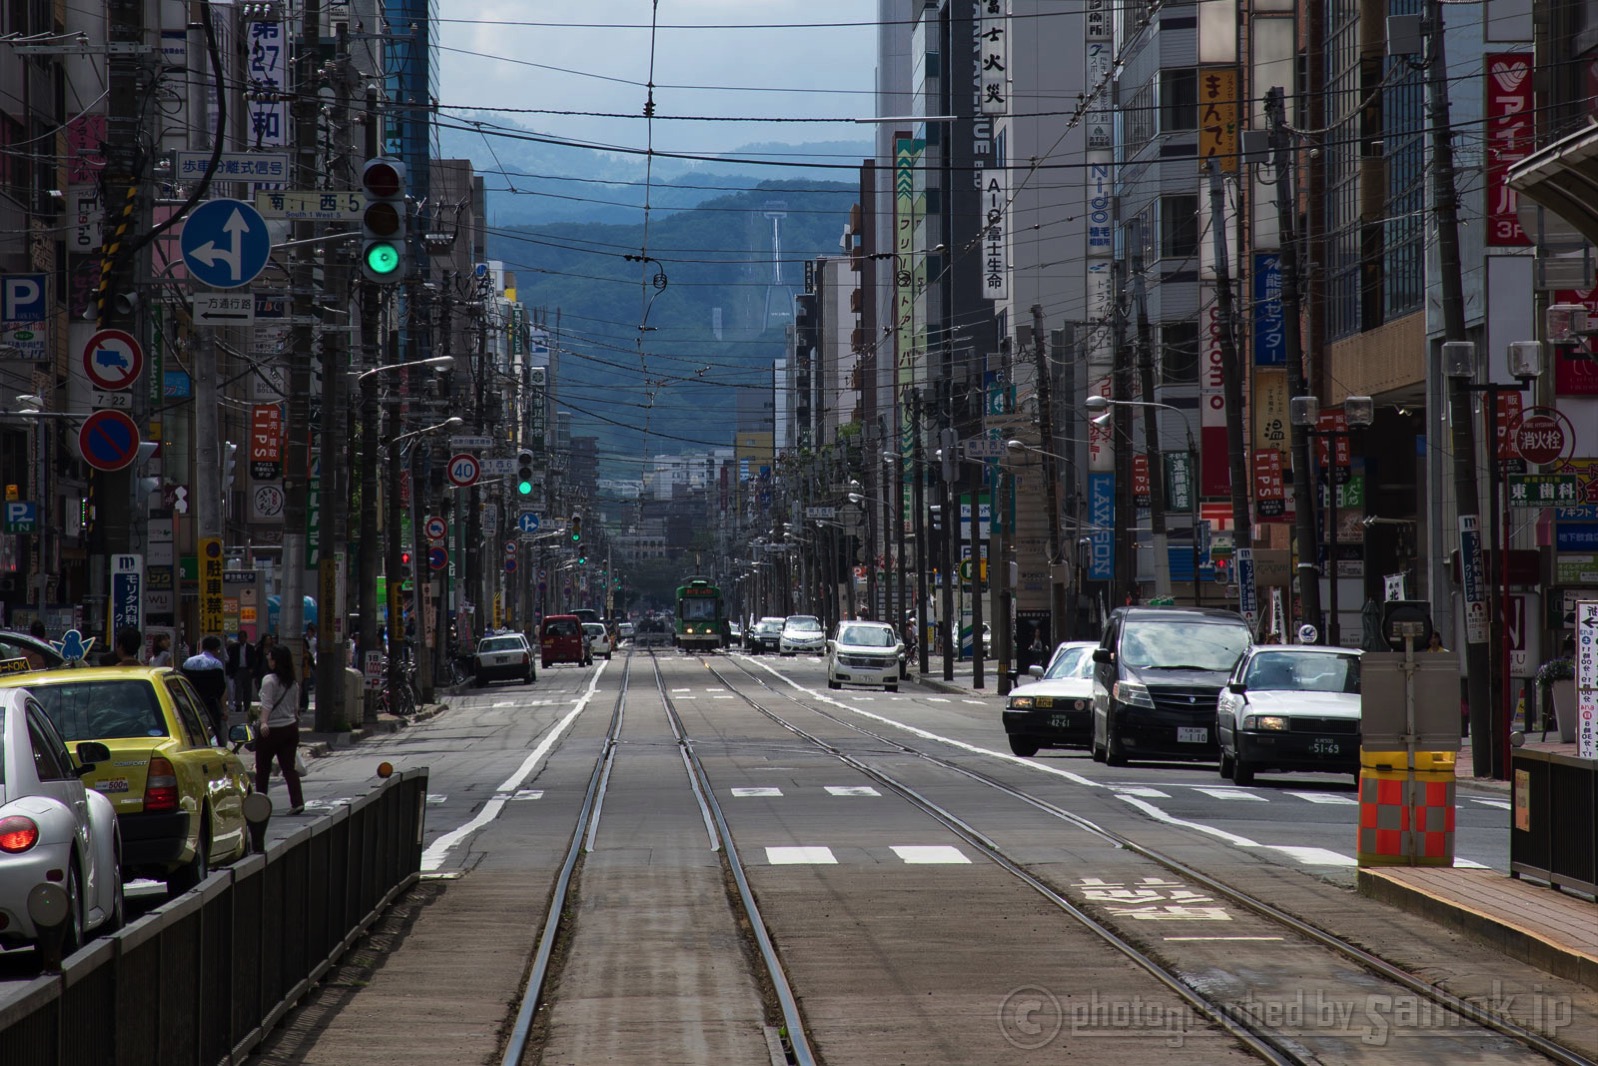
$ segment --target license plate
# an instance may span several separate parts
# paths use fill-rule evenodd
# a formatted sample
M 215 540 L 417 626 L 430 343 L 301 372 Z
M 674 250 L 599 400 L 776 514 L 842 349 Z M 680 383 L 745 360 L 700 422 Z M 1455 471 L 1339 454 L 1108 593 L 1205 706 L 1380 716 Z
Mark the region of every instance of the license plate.
M 1051 727 L 1058 729 L 1069 729 L 1072 725 L 1072 720 L 1070 715 L 1058 714 L 1050 717 L 1049 722 Z
M 1208 739 L 1208 732 L 1207 728 L 1177 727 L 1177 739 L 1179 743 L 1206 743 Z
M 1310 750 L 1313 754 L 1326 755 L 1337 755 L 1341 753 L 1341 746 L 1337 740 L 1326 738 L 1317 738 L 1311 742 Z
M 94 789 L 105 794 L 125 793 L 129 791 L 129 780 L 125 778 L 109 778 L 93 784 Z

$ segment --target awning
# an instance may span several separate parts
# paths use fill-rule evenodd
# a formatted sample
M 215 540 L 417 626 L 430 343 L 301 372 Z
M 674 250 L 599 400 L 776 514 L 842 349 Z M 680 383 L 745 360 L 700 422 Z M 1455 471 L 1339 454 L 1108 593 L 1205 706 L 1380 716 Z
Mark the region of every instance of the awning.
M 1506 176 L 1507 184 L 1526 198 L 1542 205 L 1561 217 L 1594 245 L 1598 245 L 1598 126 L 1590 126 L 1557 141 L 1512 165 Z

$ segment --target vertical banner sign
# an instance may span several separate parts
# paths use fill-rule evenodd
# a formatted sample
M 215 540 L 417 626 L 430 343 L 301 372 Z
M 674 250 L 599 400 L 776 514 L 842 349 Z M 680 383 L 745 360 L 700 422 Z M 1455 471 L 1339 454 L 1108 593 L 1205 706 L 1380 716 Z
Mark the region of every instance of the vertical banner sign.
M 281 478 L 281 448 L 283 433 L 282 409 L 279 404 L 258 404 L 251 408 L 250 454 L 250 471 L 252 479 L 265 481 Z
M 1498 462 L 1502 463 L 1522 458 L 1516 444 L 1514 431 L 1521 422 L 1523 406 L 1523 396 L 1517 390 L 1498 394 L 1496 415 L 1493 430 L 1493 436 L 1496 443 L 1495 456 Z
M 1202 171 L 1208 158 L 1215 157 L 1221 170 L 1235 173 L 1238 168 L 1238 129 L 1237 72 L 1234 67 L 1201 69 L 1198 73 L 1199 109 L 1198 152 Z
M 1331 469 L 1334 473 L 1335 482 L 1340 484 L 1346 482 L 1350 475 L 1351 453 L 1351 441 L 1348 434 L 1346 413 L 1340 410 L 1321 412 L 1318 417 L 1315 444 L 1317 451 L 1317 465 L 1323 470 Z
M 545 415 L 545 393 L 547 377 L 547 369 L 543 367 L 535 367 L 530 370 L 530 388 L 527 411 L 529 446 L 534 452 L 544 451 L 546 430 Z
M 1151 489 L 1148 458 L 1147 453 L 1137 453 L 1132 458 L 1132 475 L 1134 506 L 1140 509 L 1147 509 L 1151 507 Z
M 223 608 L 223 546 L 220 538 L 200 538 L 198 557 L 199 597 L 199 625 L 201 634 L 220 634 L 224 631 Z
M 1468 643 L 1486 643 L 1488 628 L 1487 589 L 1480 541 L 1479 515 L 1460 515 L 1458 520 L 1466 637 Z
M 1282 463 L 1282 454 L 1279 449 L 1259 450 L 1254 455 L 1254 465 L 1256 517 L 1259 522 L 1280 522 L 1286 520 L 1286 502 Z
M 985 170 L 983 177 L 982 204 L 985 215 L 985 225 L 983 237 L 983 298 L 1002 302 L 1010 297 L 1007 226 L 1007 174 L 1001 166 Z
M 1164 476 L 1165 498 L 1164 507 L 1169 513 L 1191 513 L 1193 509 L 1191 454 L 1184 452 L 1167 452 L 1162 457 Z
M 1089 485 L 1089 510 L 1091 553 L 1087 570 L 1087 580 L 1112 580 L 1114 561 L 1114 473 L 1090 473 L 1088 477 Z
M 106 114 L 93 113 L 78 116 L 67 125 L 67 291 L 65 298 L 71 319 L 81 321 L 91 304 L 98 287 L 100 262 L 98 251 L 102 243 L 103 207 L 100 196 L 99 176 L 104 167 L 102 147 L 106 142 Z
M 113 639 L 116 633 L 127 627 L 143 630 L 143 556 L 135 554 L 113 554 L 111 558 L 111 619 Z
M 1554 391 L 1556 396 L 1598 396 L 1598 362 L 1590 358 L 1582 347 L 1559 346 L 1553 346 Z M 1558 290 L 1553 293 L 1553 303 L 1577 303 L 1587 308 L 1590 316 L 1598 316 L 1598 289 L 1585 290 Z
M 1247 621 L 1251 629 L 1255 627 L 1258 619 L 1258 604 L 1252 548 L 1235 548 L 1234 554 L 1239 592 L 1239 611 Z
M 925 142 L 919 139 L 901 138 L 896 141 L 894 244 L 894 317 L 899 385 L 903 387 L 913 386 L 915 379 L 915 292 L 913 261 L 916 257 L 914 208 L 915 200 L 915 174 Z
M 1230 492 L 1229 449 L 1227 439 L 1227 421 L 1221 353 L 1221 318 L 1213 286 L 1204 282 L 1201 289 L 1204 327 L 1201 337 L 1200 396 L 1201 471 L 1200 476 L 1200 492 L 1202 496 L 1224 496 Z
M 281 23 L 277 21 L 255 21 L 247 24 L 247 90 L 245 94 L 248 123 L 247 139 L 255 146 L 279 146 L 287 143 L 286 119 L 287 115 L 286 71 L 288 58 Z M 282 187 L 278 185 L 257 185 L 257 188 Z
M 1506 53 L 1484 55 L 1485 70 L 1486 204 L 1488 219 L 1486 242 L 1489 246 L 1527 246 L 1533 242 L 1523 230 L 1518 217 L 1518 193 L 1507 185 L 1506 176 L 1510 167 L 1531 153 L 1534 136 L 1532 58 L 1531 53 Z
M 1253 423 L 1253 442 L 1255 451 L 1276 450 L 1286 452 L 1289 447 L 1288 430 L 1290 419 L 1290 402 L 1286 368 L 1265 367 L 1254 370 L 1250 407 Z
M 1113 45 L 1108 39 L 1096 40 L 1090 38 L 1086 43 L 1084 84 L 1089 95 L 1084 113 L 1084 127 L 1086 131 L 1086 148 L 1090 150 L 1113 150 L 1113 110 L 1111 106 L 1110 74 L 1113 66 Z
M 1589 600 L 1577 602 L 1575 639 L 1577 702 L 1577 731 L 1578 757 L 1588 760 L 1598 759 L 1598 601 Z
M 980 64 L 980 109 L 983 114 L 996 116 L 1008 114 L 1007 72 L 1009 64 L 1008 55 L 1008 19 L 1004 13 L 1004 0 L 982 0 L 979 9 L 982 16 L 978 25 Z
M 1286 367 L 1286 326 L 1281 300 L 1281 279 L 1280 253 L 1275 251 L 1254 253 L 1253 295 L 1254 299 L 1254 364 L 1261 367 Z
M 1112 205 L 1113 167 L 1111 153 L 1096 151 L 1087 154 L 1087 194 L 1088 202 L 1087 249 L 1089 258 L 1106 258 L 1112 255 L 1113 247 Z

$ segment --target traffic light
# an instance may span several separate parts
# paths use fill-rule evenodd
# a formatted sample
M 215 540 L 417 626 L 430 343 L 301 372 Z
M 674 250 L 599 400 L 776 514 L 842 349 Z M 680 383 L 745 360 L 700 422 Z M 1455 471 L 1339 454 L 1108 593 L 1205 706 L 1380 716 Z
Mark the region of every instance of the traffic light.
M 361 218 L 363 246 L 361 266 L 364 277 L 369 281 L 382 284 L 392 284 L 400 281 L 404 273 L 406 205 L 405 165 L 397 159 L 378 157 L 367 160 L 362 169 L 361 185 L 365 200 Z
M 402 579 L 408 579 L 411 573 L 412 553 L 408 550 L 402 550 L 400 554 L 400 568 L 399 577 Z
M 574 514 L 570 520 L 570 538 L 575 545 L 581 540 L 581 516 Z
M 221 486 L 224 492 L 230 489 L 234 479 L 238 444 L 229 441 L 224 443 L 224 458 L 222 480 Z
M 533 466 L 534 456 L 531 450 L 523 450 L 518 453 L 517 460 L 516 484 L 517 494 L 524 497 L 533 494 Z

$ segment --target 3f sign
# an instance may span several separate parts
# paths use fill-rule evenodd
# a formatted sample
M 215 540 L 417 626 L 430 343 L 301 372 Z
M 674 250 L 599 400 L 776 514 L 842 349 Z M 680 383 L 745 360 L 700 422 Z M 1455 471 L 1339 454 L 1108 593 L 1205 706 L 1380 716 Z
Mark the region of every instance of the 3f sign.
M 42 321 L 46 316 L 44 281 L 45 275 L 39 274 L 24 275 L 10 275 L 0 278 L 0 320 L 15 322 Z

